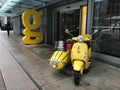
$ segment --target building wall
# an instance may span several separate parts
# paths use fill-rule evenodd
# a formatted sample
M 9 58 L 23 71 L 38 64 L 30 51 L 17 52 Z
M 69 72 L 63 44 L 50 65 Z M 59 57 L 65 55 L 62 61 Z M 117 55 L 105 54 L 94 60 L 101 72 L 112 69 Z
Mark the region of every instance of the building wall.
M 47 43 L 47 21 L 46 8 L 40 10 L 43 10 L 44 13 L 42 17 L 41 18 L 41 25 L 39 29 L 39 33 L 40 32 L 43 34 L 44 38 L 43 42 L 46 43 Z
M 18 17 L 14 17 L 13 20 L 13 30 L 14 34 L 19 35 L 21 34 L 21 30 L 20 25 L 21 25 L 20 20 L 20 16 L 16 16 Z
M 47 44 L 53 44 L 54 40 L 53 42 L 53 11 L 52 7 L 47 7 L 46 9 L 47 23 L 47 28 L 46 26 L 47 30 L 46 29 L 47 33 L 46 31 L 47 34 Z

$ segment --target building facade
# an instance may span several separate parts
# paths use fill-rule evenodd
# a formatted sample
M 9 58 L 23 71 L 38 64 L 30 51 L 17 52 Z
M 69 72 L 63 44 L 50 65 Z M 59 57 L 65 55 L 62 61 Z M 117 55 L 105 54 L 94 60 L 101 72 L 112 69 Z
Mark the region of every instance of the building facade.
M 120 65 L 120 46 L 119 48 L 120 42 L 120 10 L 119 12 L 120 6 L 120 1 L 118 0 L 58 0 L 58 2 L 52 3 L 47 5 L 40 8 L 38 9 L 44 11 L 44 15 L 42 17 L 42 24 L 40 29 L 38 30 L 43 33 L 44 37 L 44 43 L 54 45 L 54 42 L 60 40 L 65 40 L 70 37 L 65 33 L 65 30 L 66 28 L 73 31 L 72 33 L 75 37 L 76 36 L 82 33 L 87 33 L 91 34 L 95 31 L 93 30 L 99 30 L 99 32 L 95 38 L 94 49 L 93 56 L 94 58 L 102 60 L 117 66 L 119 67 Z M 21 19 L 21 15 L 19 16 L 13 17 L 13 25 L 16 31 L 13 31 L 17 34 L 22 34 L 23 27 Z M 14 22 L 16 21 L 20 22 L 17 28 Z

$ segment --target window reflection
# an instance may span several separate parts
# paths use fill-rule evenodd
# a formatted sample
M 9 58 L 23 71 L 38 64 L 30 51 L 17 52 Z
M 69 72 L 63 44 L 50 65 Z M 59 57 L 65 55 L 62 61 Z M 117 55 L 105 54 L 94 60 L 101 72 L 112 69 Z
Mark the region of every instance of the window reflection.
M 97 47 L 95 48 L 97 52 L 101 52 L 107 54 L 120 57 L 120 46 L 119 48 L 120 44 L 120 0 L 94 0 L 94 9 L 93 24 L 93 30 L 96 30 L 97 29 L 102 31 L 100 32 L 98 38 L 97 36 L 97 41 L 95 45 Z
M 66 28 L 70 30 L 70 31 L 73 30 L 73 32 L 71 32 L 74 36 L 78 36 L 79 34 L 79 29 L 76 28 L 79 27 L 79 23 L 80 11 L 79 9 L 75 9 L 77 10 L 72 10 L 66 11 L 62 13 L 61 14 L 61 28 L 60 26 L 61 30 L 60 29 L 61 33 L 60 31 L 61 36 L 60 34 L 61 38 L 59 39 L 64 40 L 66 40 L 67 39 L 72 37 L 70 36 L 69 35 L 65 33 L 65 30 Z

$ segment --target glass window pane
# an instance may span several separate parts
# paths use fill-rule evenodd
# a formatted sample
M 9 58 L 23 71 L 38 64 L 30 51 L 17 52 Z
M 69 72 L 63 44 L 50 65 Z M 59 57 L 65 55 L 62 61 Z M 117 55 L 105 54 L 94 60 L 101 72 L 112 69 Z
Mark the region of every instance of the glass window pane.
M 97 29 L 102 31 L 98 33 L 100 34 L 97 36 L 97 40 L 95 46 L 96 44 L 96 51 L 111 55 L 120 57 L 120 46 L 119 48 L 120 44 L 120 0 L 94 0 L 94 9 L 93 24 L 92 28 L 93 31 Z
M 65 30 L 66 28 L 70 30 L 73 30 L 75 32 L 71 32 L 74 36 L 78 36 L 79 34 L 79 30 L 77 30 L 77 28 L 79 25 L 80 9 L 75 9 L 77 10 L 72 10 L 66 11 L 61 13 L 61 31 L 60 29 L 61 33 L 60 31 L 61 36 L 60 34 L 61 38 L 59 39 L 64 40 L 66 40 L 67 39 L 72 37 L 70 36 L 69 35 L 65 33 Z

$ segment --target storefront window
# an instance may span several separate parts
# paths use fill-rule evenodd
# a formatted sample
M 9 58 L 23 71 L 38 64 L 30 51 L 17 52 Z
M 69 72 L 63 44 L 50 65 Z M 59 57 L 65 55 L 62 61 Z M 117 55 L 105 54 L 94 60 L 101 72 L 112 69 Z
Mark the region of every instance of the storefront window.
M 92 29 L 93 31 L 97 29 L 97 30 L 101 30 L 100 31 L 96 39 L 95 49 L 98 53 L 99 52 L 115 56 L 120 57 L 120 46 L 119 48 L 120 44 L 120 0 L 94 0 L 94 9 L 93 24 Z
M 77 10 L 72 10 L 66 11 L 61 13 L 61 28 L 60 32 L 61 30 L 60 35 L 61 33 L 60 37 L 61 35 L 61 40 L 65 40 L 72 37 L 70 36 L 69 35 L 65 33 L 65 29 L 68 29 L 73 32 L 71 32 L 74 36 L 78 36 L 79 34 L 79 29 L 76 28 L 79 27 L 79 21 L 80 13 L 80 9 L 75 9 Z

